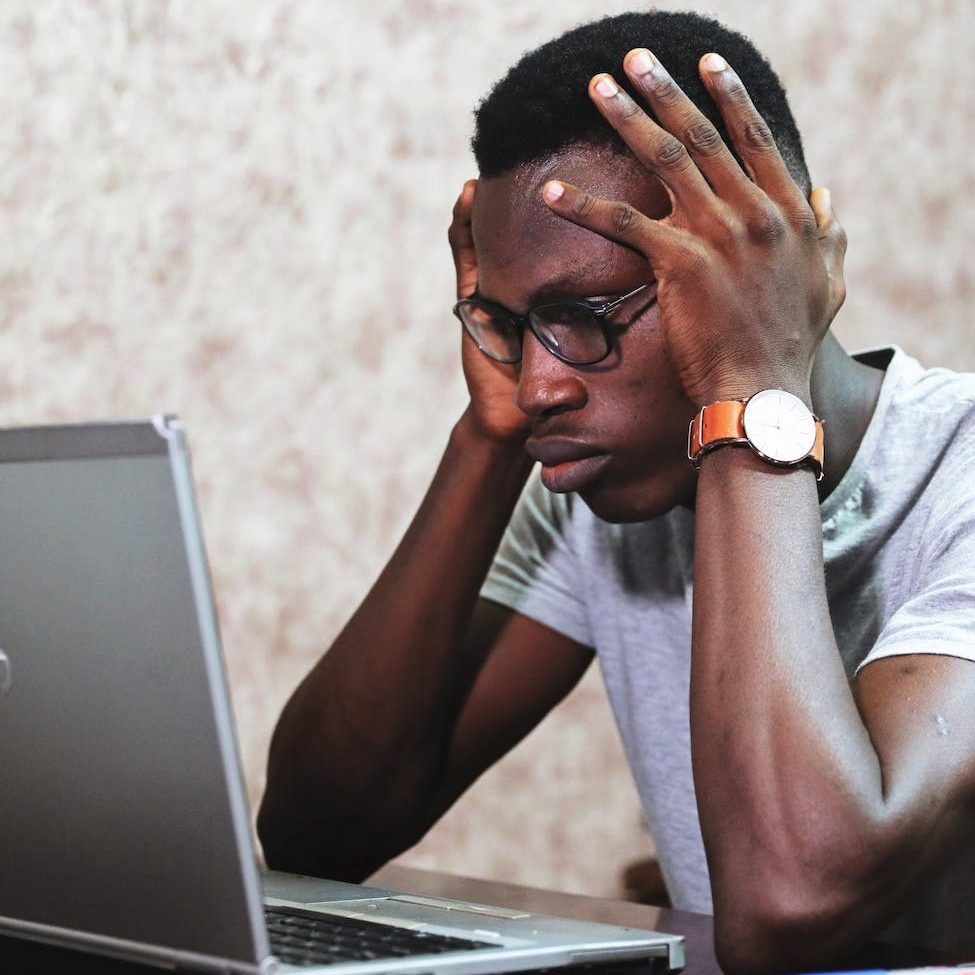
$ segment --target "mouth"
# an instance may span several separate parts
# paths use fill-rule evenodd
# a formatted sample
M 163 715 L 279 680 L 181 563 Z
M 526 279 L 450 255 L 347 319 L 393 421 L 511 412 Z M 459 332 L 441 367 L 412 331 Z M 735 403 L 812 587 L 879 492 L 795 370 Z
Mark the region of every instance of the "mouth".
M 542 465 L 541 480 L 548 490 L 558 493 L 579 491 L 592 484 L 611 462 L 611 456 L 588 444 L 566 438 L 551 437 L 535 440 L 530 438 L 525 445 L 527 453 Z

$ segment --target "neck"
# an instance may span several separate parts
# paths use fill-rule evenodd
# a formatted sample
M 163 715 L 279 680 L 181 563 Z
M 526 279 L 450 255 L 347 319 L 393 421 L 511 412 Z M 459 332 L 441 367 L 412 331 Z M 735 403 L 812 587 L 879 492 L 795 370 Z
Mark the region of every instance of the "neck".
M 820 486 L 820 500 L 825 499 L 836 487 L 848 469 L 861 442 L 874 412 L 884 375 L 882 371 L 858 362 L 846 353 L 830 332 L 825 337 L 818 353 L 811 377 L 812 410 L 824 421 L 825 445 L 825 474 Z

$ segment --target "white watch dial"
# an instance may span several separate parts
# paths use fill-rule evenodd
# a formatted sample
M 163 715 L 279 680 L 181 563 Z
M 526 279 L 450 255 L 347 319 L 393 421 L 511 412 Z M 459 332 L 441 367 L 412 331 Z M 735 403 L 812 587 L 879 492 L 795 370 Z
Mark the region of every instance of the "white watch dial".
M 751 397 L 746 404 L 743 416 L 744 434 L 760 454 L 773 461 L 785 464 L 795 463 L 808 456 L 814 446 L 816 435 L 815 419 L 804 403 L 797 397 L 785 391 L 772 389 L 760 392 Z

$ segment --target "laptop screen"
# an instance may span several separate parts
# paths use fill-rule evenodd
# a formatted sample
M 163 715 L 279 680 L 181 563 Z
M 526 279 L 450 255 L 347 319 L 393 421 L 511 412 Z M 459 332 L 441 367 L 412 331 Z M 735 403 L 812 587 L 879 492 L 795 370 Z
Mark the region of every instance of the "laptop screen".
M 37 934 L 60 932 L 59 940 L 134 943 L 181 955 L 219 957 L 254 963 L 266 955 L 246 808 L 240 784 L 203 549 L 198 531 L 184 441 L 173 420 L 0 432 L 0 648 L 5 656 L 0 705 L 0 850 L 0 929 Z

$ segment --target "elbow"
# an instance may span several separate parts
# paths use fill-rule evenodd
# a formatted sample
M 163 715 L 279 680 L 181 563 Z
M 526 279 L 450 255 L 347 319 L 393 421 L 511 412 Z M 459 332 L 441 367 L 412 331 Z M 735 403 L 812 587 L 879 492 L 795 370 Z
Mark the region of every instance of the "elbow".
M 765 873 L 763 883 L 756 881 L 745 889 L 739 888 L 736 896 L 715 896 L 714 932 L 716 957 L 722 970 L 730 975 L 771 975 L 775 973 L 832 967 L 850 958 L 876 936 L 886 919 L 881 906 L 886 899 L 872 883 L 858 883 L 849 875 L 841 879 L 816 871 L 797 877 L 795 872 L 784 871 L 773 880 Z
M 911 888 L 903 864 L 917 861 L 917 848 L 902 818 L 876 815 L 838 819 L 823 815 L 803 818 L 799 827 L 713 844 L 708 854 L 714 909 L 715 954 L 722 970 L 731 975 L 769 975 L 780 972 L 863 966 L 849 964 L 903 908 Z
M 342 842 L 349 834 L 328 824 L 313 825 L 305 817 L 291 814 L 265 799 L 257 816 L 256 828 L 266 865 L 270 870 L 356 883 L 361 882 L 381 866 L 388 858 L 374 846 L 364 845 L 368 853 L 363 853 L 362 841 Z
M 729 975 L 764 975 L 823 967 L 828 967 L 852 947 L 848 944 L 842 949 L 836 938 L 837 926 L 843 927 L 843 919 L 825 903 L 805 902 L 794 896 L 773 901 L 771 897 L 749 907 L 740 906 L 715 912 L 715 954 L 721 969 Z
M 722 971 L 729 975 L 774 975 L 779 972 L 800 970 L 816 964 L 821 958 L 821 946 L 817 943 L 815 933 L 819 925 L 808 915 L 791 914 L 781 910 L 770 910 L 767 905 L 753 905 L 749 908 L 719 909 L 716 904 L 714 920 L 714 934 L 715 956 Z
M 310 816 L 314 804 L 285 802 L 269 790 L 265 795 L 256 819 L 256 829 L 267 867 L 271 870 L 356 883 L 361 882 L 412 844 L 411 838 L 390 830 L 387 825 L 370 821 L 369 816 L 344 817 L 327 808 L 318 810 L 319 816 Z
M 307 824 L 300 824 L 297 818 L 269 788 L 264 797 L 256 818 L 256 830 L 266 866 L 272 870 L 314 876 L 324 876 L 316 867 L 320 857 Z
M 275 871 L 353 883 L 360 883 L 381 867 L 390 857 L 375 850 L 363 851 L 357 848 L 340 848 L 331 844 L 324 846 L 310 838 L 294 837 L 271 826 L 258 818 L 258 834 L 267 868 Z
M 714 885 L 714 930 L 715 952 L 720 967 L 730 975 L 771 975 L 778 972 L 836 967 L 870 942 L 890 919 L 891 895 L 896 886 L 885 859 L 875 857 L 862 847 L 856 852 L 848 849 L 843 857 L 819 847 L 816 857 L 794 856 L 787 863 L 777 860 L 763 863 L 758 855 L 748 867 Z
M 388 763 L 368 766 L 365 771 L 332 763 L 325 775 L 317 757 L 332 749 L 323 746 L 312 751 L 286 750 L 282 743 L 272 743 L 264 795 L 256 819 L 256 830 L 268 869 L 349 882 L 361 882 L 390 860 L 415 844 L 432 824 L 434 818 L 428 815 L 430 804 L 418 801 L 426 794 L 411 777 L 397 787 L 397 780 Z

